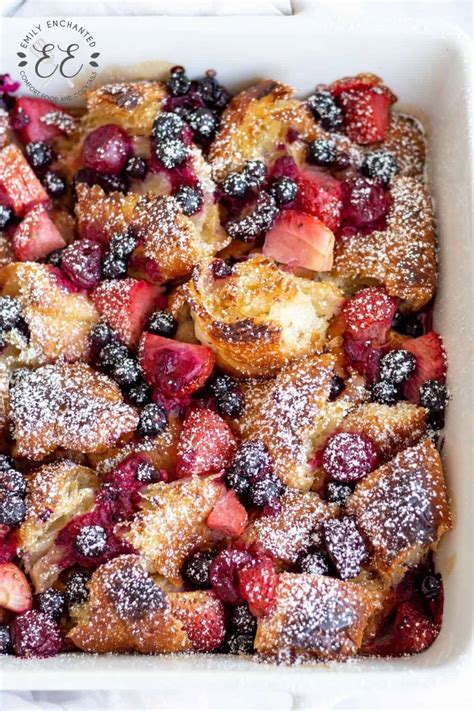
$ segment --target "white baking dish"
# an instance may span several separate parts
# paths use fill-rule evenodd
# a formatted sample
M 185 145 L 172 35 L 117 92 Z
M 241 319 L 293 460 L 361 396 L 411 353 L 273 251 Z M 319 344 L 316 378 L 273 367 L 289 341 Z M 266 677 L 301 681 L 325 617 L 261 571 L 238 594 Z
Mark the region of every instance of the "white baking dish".
M 303 14 L 291 17 L 209 17 L 83 18 L 101 50 L 101 70 L 127 64 L 127 76 L 146 77 L 157 68 L 143 63 L 162 59 L 185 65 L 192 76 L 214 66 L 223 82 L 235 87 L 260 77 L 275 77 L 309 93 L 315 83 L 366 70 L 380 74 L 401 98 L 400 107 L 420 116 L 426 124 L 431 150 L 429 177 L 436 203 L 439 226 L 441 275 L 435 326 L 443 334 L 449 355 L 449 383 L 453 396 L 447 424 L 444 457 L 455 517 L 455 528 L 442 542 L 437 563 L 444 576 L 446 601 L 443 631 L 433 647 L 423 654 L 409 659 L 388 661 L 367 660 L 315 668 L 276 668 L 228 658 L 208 657 L 168 658 L 61 656 L 51 659 L 25 662 L 11 657 L 2 659 L 0 689 L 172 688 L 183 683 L 188 687 L 222 681 L 237 689 L 252 684 L 294 693 L 305 709 L 315 699 L 320 709 L 355 696 L 367 701 L 365 708 L 380 694 L 397 693 L 408 700 L 414 687 L 430 688 L 430 702 L 442 688 L 456 689 L 459 699 L 468 697 L 473 646 L 472 631 L 472 397 L 471 382 L 472 346 L 472 259 L 470 167 L 472 152 L 469 130 L 470 42 L 459 32 L 427 24 L 422 30 L 403 26 L 369 27 L 361 33 L 343 27 L 329 33 L 313 19 Z M 16 77 L 18 42 L 35 22 L 34 18 L 3 20 L 1 69 Z

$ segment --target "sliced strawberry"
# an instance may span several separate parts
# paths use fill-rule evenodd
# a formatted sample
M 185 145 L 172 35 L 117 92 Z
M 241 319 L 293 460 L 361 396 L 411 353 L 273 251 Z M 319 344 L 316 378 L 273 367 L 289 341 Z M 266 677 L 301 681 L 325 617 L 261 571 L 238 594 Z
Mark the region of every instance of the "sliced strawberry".
M 48 202 L 48 195 L 30 167 L 19 148 L 12 144 L 10 144 L 0 152 L 0 202 L 6 205 L 11 206 L 17 216 L 22 216 L 35 205 Z
M 350 91 L 362 91 L 370 89 L 376 86 L 383 86 L 383 80 L 376 75 L 369 73 L 361 73 L 355 76 L 344 77 L 331 83 L 328 88 L 334 98 L 339 97 L 342 93 Z
M 18 133 L 23 141 L 26 143 L 33 141 L 48 141 L 59 135 L 66 133 L 74 123 L 73 117 L 61 107 L 48 100 L 35 98 L 21 97 L 16 100 L 15 108 L 12 113 L 11 121 L 13 127 Z
M 186 477 L 194 474 L 205 475 L 219 472 L 229 465 L 231 461 L 236 448 L 236 441 L 232 432 L 224 420 L 215 412 L 205 409 L 195 409 L 190 412 L 184 421 L 177 448 L 176 472 L 179 478 Z
M 108 325 L 115 330 L 126 344 L 132 347 L 137 345 L 146 322 L 148 318 L 154 309 L 155 303 L 160 293 L 160 287 L 145 281 L 131 278 L 103 281 L 91 293 L 92 300 Z
M 284 210 L 280 215 L 271 230 L 267 233 L 262 251 L 264 255 L 271 257 L 277 261 L 290 266 L 298 266 L 317 271 L 330 271 L 333 263 L 334 234 L 316 217 L 292 210 Z
M 333 232 L 340 227 L 343 202 L 343 183 L 335 178 L 329 173 L 314 169 L 300 170 L 297 178 L 298 186 L 298 193 L 295 202 L 295 209 L 314 216 L 323 222 Z
M 255 616 L 260 617 L 264 615 L 270 608 L 275 600 L 278 578 L 272 562 L 269 558 L 263 558 L 253 566 L 244 568 L 238 572 L 239 582 L 239 587 L 242 597 L 246 600 L 250 610 Z
M 32 608 L 32 593 L 27 579 L 22 571 L 13 563 L 7 562 L 0 565 L 0 607 L 10 610 L 17 613 L 21 613 Z
M 417 338 L 411 339 L 407 339 L 403 344 L 403 348 L 414 354 L 416 358 L 416 369 L 414 373 L 406 382 L 404 386 L 404 393 L 408 400 L 415 403 L 419 403 L 419 394 L 420 386 L 427 380 L 436 380 L 445 381 L 447 368 L 447 357 L 441 337 L 432 330 L 426 334 Z
M 383 342 L 391 325 L 396 308 L 396 300 L 387 294 L 384 289 L 377 287 L 370 287 L 360 291 L 350 298 L 343 308 L 342 313 L 345 320 L 345 335 L 354 340 L 360 342 L 371 341 L 375 344 Z
M 374 647 L 372 651 L 381 656 L 398 656 L 419 653 L 431 646 L 439 634 L 440 626 L 434 623 L 418 604 L 410 602 L 403 602 L 398 608 L 391 633 L 387 638 Z
M 226 492 L 217 502 L 207 519 L 207 527 L 226 536 L 236 537 L 242 534 L 246 526 L 248 519 L 247 513 L 245 507 L 241 504 L 234 491 L 232 490 Z
M 195 651 L 204 652 L 210 652 L 220 646 L 224 639 L 225 633 L 225 610 L 221 601 L 211 592 L 205 593 L 200 591 L 199 595 L 207 597 L 199 604 L 193 604 L 183 605 L 176 610 L 176 615 L 181 621 Z
M 14 233 L 12 241 L 13 250 L 15 257 L 18 261 L 36 261 L 44 258 L 53 251 L 59 249 L 66 247 L 66 242 L 42 205 L 37 205 L 28 212 Z
M 352 141 L 364 145 L 384 140 L 390 120 L 390 115 L 389 111 L 392 101 L 390 96 L 376 88 L 368 91 L 351 91 L 341 94 L 339 102 L 344 112 L 344 121 L 346 133 Z
M 145 332 L 142 337 L 139 350 L 140 364 L 143 370 L 147 381 L 151 387 L 155 388 L 169 398 L 191 394 L 202 387 L 214 368 L 215 356 L 212 350 L 206 346 L 184 343 Z

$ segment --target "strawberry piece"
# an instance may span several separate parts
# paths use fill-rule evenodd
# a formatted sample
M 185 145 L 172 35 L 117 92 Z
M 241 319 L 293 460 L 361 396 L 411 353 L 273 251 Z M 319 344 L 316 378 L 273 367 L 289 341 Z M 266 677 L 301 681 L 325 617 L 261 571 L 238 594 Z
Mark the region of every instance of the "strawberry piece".
M 11 206 L 17 216 L 22 216 L 35 205 L 48 202 L 48 195 L 30 167 L 19 148 L 12 144 L 10 144 L 0 152 L 0 203 Z
M 381 87 L 383 86 L 381 78 L 376 75 L 369 73 L 361 73 L 355 76 L 344 77 L 331 83 L 328 88 L 334 98 L 338 98 L 342 94 L 349 91 L 363 91 L 368 90 L 376 86 Z M 383 88 L 389 91 L 386 87 Z
M 403 602 L 398 608 L 390 637 L 374 647 L 373 651 L 380 656 L 399 656 L 418 653 L 423 651 L 433 644 L 440 631 L 440 625 L 435 624 L 424 612 L 420 606 L 410 602 Z
M 335 178 L 329 173 L 313 169 L 301 170 L 297 176 L 298 192 L 295 202 L 295 209 L 314 216 L 321 220 L 333 233 L 340 227 L 343 204 L 343 183 Z
M 32 608 L 32 593 L 27 579 L 22 571 L 13 563 L 7 562 L 0 565 L 0 607 L 19 613 L 24 612 Z
M 292 210 L 284 210 L 280 215 L 271 230 L 267 233 L 262 251 L 264 255 L 272 258 L 279 262 L 292 266 L 297 266 L 317 271 L 330 271 L 333 263 L 334 234 L 316 217 Z
M 247 513 L 245 507 L 241 504 L 234 491 L 232 490 L 226 492 L 217 502 L 207 519 L 207 527 L 226 536 L 236 537 L 242 534 L 246 526 L 248 519 Z
M 203 475 L 219 472 L 229 465 L 231 461 L 236 448 L 236 441 L 232 432 L 225 421 L 215 412 L 205 409 L 195 409 L 190 412 L 184 421 L 179 440 L 177 450 L 176 473 L 179 478 L 190 476 L 194 474 Z
M 268 558 L 263 558 L 253 566 L 244 568 L 238 572 L 239 582 L 239 587 L 242 597 L 246 600 L 250 610 L 255 616 L 260 617 L 264 615 L 271 607 L 275 599 L 278 577 L 275 571 L 272 561 Z
M 140 364 L 148 384 L 162 393 L 169 398 L 191 394 L 202 387 L 214 368 L 215 356 L 212 350 L 206 346 L 184 343 L 148 333 L 144 333 L 141 340 L 139 351 Z
M 370 340 L 374 343 L 383 343 L 390 327 L 396 308 L 396 300 L 387 294 L 384 289 L 377 287 L 369 287 L 358 292 L 345 304 L 342 310 L 342 314 L 345 320 L 345 335 L 356 341 L 363 342 Z
M 404 340 L 402 347 L 413 354 L 416 358 L 416 368 L 414 374 L 405 382 L 403 390 L 406 398 L 412 402 L 418 404 L 420 386 L 427 380 L 438 380 L 444 382 L 446 377 L 447 365 L 447 361 L 446 354 L 441 337 L 432 330 L 426 334 L 417 338 Z
M 11 119 L 13 128 L 17 131 L 23 142 L 27 143 L 33 141 L 49 141 L 55 137 L 66 133 L 68 128 L 73 125 L 74 120 L 72 116 L 61 107 L 48 100 L 35 98 L 21 97 L 16 100 L 15 108 L 14 108 Z
M 127 278 L 126 279 L 105 281 L 98 285 L 91 293 L 92 300 L 108 325 L 119 334 L 122 339 L 128 346 L 133 347 L 137 345 L 146 322 L 154 308 L 156 300 L 160 293 L 160 287 L 146 281 Z
M 66 247 L 66 243 L 61 234 L 51 219 L 42 205 L 38 205 L 27 213 L 13 235 L 12 244 L 13 250 L 15 257 L 18 261 L 36 261 L 44 258 L 53 251 L 59 249 Z
M 185 630 L 192 644 L 195 651 L 204 652 L 210 652 L 220 646 L 224 639 L 225 633 L 225 611 L 222 602 L 211 592 L 207 593 L 200 593 L 206 595 L 205 601 L 201 604 L 183 606 L 176 611 L 176 614 L 182 622 Z
M 391 97 L 377 88 L 366 91 L 351 91 L 341 94 L 339 101 L 344 113 L 344 118 L 346 133 L 352 141 L 362 145 L 369 144 L 384 140 L 390 120 L 389 108 L 392 102 Z

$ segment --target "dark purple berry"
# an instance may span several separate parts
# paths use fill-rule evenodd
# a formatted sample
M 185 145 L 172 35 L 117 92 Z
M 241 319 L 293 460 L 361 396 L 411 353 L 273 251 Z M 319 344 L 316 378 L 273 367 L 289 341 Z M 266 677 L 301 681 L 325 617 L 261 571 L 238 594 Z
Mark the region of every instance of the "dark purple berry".
M 101 322 L 94 325 L 91 331 L 89 336 L 91 343 L 95 346 L 99 348 L 103 347 L 112 341 L 114 336 L 112 329 L 105 323 Z
M 253 653 L 254 649 L 254 636 L 242 634 L 232 633 L 226 637 L 228 653 L 234 655 L 249 655 Z
M 64 613 L 66 609 L 66 597 L 64 593 L 57 589 L 51 587 L 38 595 L 36 599 L 36 605 L 39 610 L 54 619 L 59 619 Z
M 187 76 L 186 76 L 184 68 L 177 66 L 170 70 L 170 77 L 166 85 L 170 95 L 175 97 L 187 94 L 191 86 L 191 82 Z
M 3 497 L 17 496 L 24 498 L 26 494 L 26 481 L 24 475 L 15 469 L 11 468 L 9 469 L 0 469 L 0 495 Z
M 446 385 L 436 380 L 427 380 L 420 386 L 420 404 L 424 407 L 431 413 L 437 413 L 441 412 L 446 408 L 448 401 L 448 391 Z
M 336 104 L 334 99 L 329 91 L 322 90 L 316 92 L 308 98 L 308 105 L 316 120 L 320 121 L 323 127 L 329 131 L 335 131 L 341 129 L 343 125 L 343 115 L 342 111 Z
M 367 154 L 362 168 L 362 172 L 369 177 L 381 180 L 387 186 L 398 172 L 398 164 L 393 154 L 383 150 L 377 150 Z
M 328 166 L 334 163 L 336 156 L 335 146 L 332 142 L 325 139 L 317 139 L 308 144 L 308 148 L 307 155 L 309 163 L 319 166 Z
M 268 474 L 268 475 L 251 483 L 250 488 L 250 497 L 255 506 L 262 507 L 272 504 L 280 499 L 284 491 L 284 487 L 280 479 L 271 473 Z
M 111 341 L 102 348 L 99 354 L 99 364 L 106 369 L 113 369 L 125 359 L 129 358 L 129 352 L 127 347 L 122 343 Z
M 23 496 L 11 495 L 5 497 L 0 500 L 0 524 L 11 526 L 17 526 L 22 523 L 26 516 L 27 508 Z
M 385 405 L 395 405 L 400 398 L 400 391 L 398 385 L 386 380 L 380 380 L 372 386 L 371 393 L 371 400 L 374 402 Z
M 230 95 L 226 88 L 219 83 L 215 77 L 215 72 L 212 70 L 208 70 L 205 77 L 197 82 L 197 91 L 209 108 L 221 112 L 226 107 L 230 100 Z
M 11 644 L 11 640 L 10 629 L 8 625 L 4 624 L 0 624 L 0 655 L 10 654 L 12 650 Z
M 14 214 L 12 209 L 6 205 L 0 204 L 0 230 L 3 230 L 13 218 Z
M 170 139 L 182 139 L 185 124 L 181 117 L 172 112 L 162 112 L 155 120 L 152 130 L 152 137 L 158 142 Z
M 380 380 L 388 381 L 394 384 L 400 384 L 410 377 L 415 372 L 416 366 L 416 358 L 411 352 L 401 349 L 391 351 L 381 358 L 380 363 Z
M 250 611 L 247 604 L 244 603 L 236 606 L 233 610 L 230 619 L 230 624 L 235 631 L 240 634 L 254 636 L 257 628 L 257 621 Z
M 90 577 L 90 573 L 83 571 L 76 571 L 71 573 L 66 582 L 65 591 L 66 599 L 68 606 L 79 604 L 85 602 L 89 596 L 89 592 L 87 586 Z
M 129 178 L 138 180 L 142 180 L 146 176 L 147 170 L 147 164 L 146 160 L 140 157 L 136 156 L 131 156 L 128 160 L 125 167 L 125 172 Z
M 216 374 L 208 382 L 207 386 L 212 395 L 217 399 L 223 397 L 239 388 L 238 382 L 232 376 L 225 374 Z
M 324 554 L 319 551 L 315 551 L 306 553 L 299 557 L 298 562 L 298 566 L 301 572 L 305 573 L 321 575 L 327 575 L 329 572 L 329 564 Z
M 137 244 L 135 237 L 128 232 L 123 233 L 117 233 L 112 236 L 110 243 L 110 251 L 113 256 L 119 259 L 127 260 L 135 249 Z
M 439 574 L 428 574 L 422 578 L 420 585 L 420 591 L 423 596 L 429 600 L 436 599 L 439 593 L 440 589 L 440 581 L 441 579 Z
M 251 160 L 245 162 L 242 170 L 242 174 L 248 186 L 254 189 L 260 188 L 265 182 L 267 175 L 267 170 L 265 164 L 259 160 Z
M 0 297 L 0 330 L 9 330 L 18 325 L 22 318 L 22 310 L 20 302 L 14 297 L 8 295 Z
M 250 484 L 264 478 L 270 473 L 272 469 L 269 455 L 265 446 L 262 441 L 256 440 L 242 443 L 235 455 L 231 466 L 227 473 L 226 478 L 227 484 L 238 493 L 243 493 L 248 489 Z
M 423 335 L 423 326 L 421 320 L 415 315 L 405 315 L 398 311 L 397 311 L 394 316 L 392 323 L 392 328 L 399 333 L 415 338 Z
M 183 568 L 183 576 L 186 582 L 192 587 L 198 589 L 207 589 L 211 587 L 209 576 L 210 567 L 215 555 L 212 551 L 197 551 L 189 556 L 186 561 Z
M 47 192 L 51 197 L 56 198 L 60 197 L 66 192 L 67 184 L 65 178 L 60 174 L 56 172 L 52 171 L 47 171 L 43 176 L 41 181 Z
M 237 198 L 242 198 L 246 193 L 249 186 L 245 177 L 243 174 L 236 172 L 232 172 L 223 180 L 222 187 L 224 193 L 230 197 Z
M 198 189 L 187 186 L 182 186 L 175 192 L 173 197 L 176 199 L 180 208 L 184 215 L 189 216 L 193 215 L 201 209 L 203 202 L 202 192 Z
M 166 411 L 159 404 L 151 403 L 146 405 L 142 410 L 139 417 L 139 421 L 137 429 L 138 434 L 143 437 L 151 437 L 160 435 L 167 429 L 168 421 Z
M 115 381 L 122 387 L 127 388 L 137 383 L 141 377 L 141 370 L 136 360 L 132 357 L 128 357 L 123 359 L 112 368 L 112 375 Z
M 0 454 L 0 472 L 7 471 L 15 468 L 14 462 L 12 458 L 7 455 L 3 454 Z
M 367 549 L 353 519 L 349 517 L 345 517 L 341 519 L 332 519 L 323 523 L 323 535 L 327 551 L 336 570 L 340 578 L 344 580 L 356 577 L 361 570 L 361 565 L 367 557 Z
M 244 408 L 244 399 L 242 393 L 239 391 L 234 391 L 220 398 L 217 402 L 217 409 L 220 414 L 223 415 L 234 418 L 238 418 L 242 415 Z
M 292 202 L 296 197 L 298 190 L 297 182 L 286 176 L 281 176 L 274 181 L 271 186 L 269 192 L 279 206 L 286 205 Z
M 127 260 L 118 257 L 110 251 L 105 257 L 102 266 L 102 274 L 105 279 L 118 279 L 126 276 L 127 272 Z
M 126 176 L 101 174 L 97 171 L 90 168 L 81 168 L 74 176 L 74 186 L 80 183 L 84 183 L 90 186 L 98 185 L 103 189 L 106 194 L 115 191 L 126 193 L 128 189 L 128 181 Z
M 54 153 L 50 145 L 43 141 L 29 142 L 25 147 L 25 153 L 28 161 L 33 169 L 42 169 L 47 167 L 54 159 Z
M 154 312 L 150 317 L 146 329 L 149 332 L 153 334 L 168 338 L 172 338 L 176 333 L 178 324 L 172 315 L 169 311 L 160 310 Z
M 141 381 L 126 389 L 127 396 L 132 403 L 138 406 L 143 406 L 150 402 L 151 396 L 151 390 L 149 386 L 143 381 Z
M 15 655 L 19 657 L 29 658 L 43 658 L 56 655 L 61 650 L 62 644 L 62 636 L 60 628 L 56 621 L 49 616 L 38 610 L 30 610 L 14 618 L 11 627 L 12 646 Z
M 102 267 L 102 247 L 97 243 L 87 239 L 82 239 L 70 245 L 62 250 L 61 263 L 61 267 L 70 280 L 80 288 L 85 289 L 90 289 L 97 285 L 101 279 Z
M 105 529 L 99 525 L 89 525 L 83 527 L 79 532 L 75 541 L 75 548 L 83 557 L 96 557 L 100 555 L 105 551 L 107 543 L 107 534 Z
M 226 278 L 233 274 L 233 266 L 222 259 L 217 258 L 213 260 L 211 266 L 212 274 L 214 279 L 219 279 Z
M 183 163 L 189 155 L 188 149 L 182 140 L 178 139 L 167 139 L 160 142 L 155 143 L 154 148 L 156 156 L 166 169 L 172 169 Z
M 46 263 L 56 267 L 60 267 L 62 262 L 63 249 L 58 249 L 48 254 L 44 260 Z
M 123 620 L 138 620 L 152 612 L 162 612 L 166 605 L 164 591 L 156 584 L 151 576 L 143 569 L 137 565 L 130 564 L 129 566 L 120 568 L 112 572 L 110 576 L 110 584 L 108 590 L 108 597 L 115 607 L 116 614 Z
M 193 132 L 194 136 L 197 140 L 208 140 L 213 137 L 218 127 L 219 121 L 215 113 L 208 108 L 199 108 L 190 114 L 188 118 L 188 122 Z
M 336 375 L 332 375 L 329 397 L 329 400 L 333 400 L 341 393 L 344 388 L 345 383 L 344 379 Z
M 336 482 L 329 481 L 326 486 L 326 499 L 328 502 L 337 504 L 341 506 L 345 506 L 350 496 L 352 495 L 353 491 L 350 485 Z

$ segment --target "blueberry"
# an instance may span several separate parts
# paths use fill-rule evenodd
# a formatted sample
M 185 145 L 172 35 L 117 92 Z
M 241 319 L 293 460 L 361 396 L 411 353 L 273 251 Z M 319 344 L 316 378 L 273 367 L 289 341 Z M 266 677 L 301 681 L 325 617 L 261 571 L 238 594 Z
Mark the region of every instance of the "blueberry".
M 242 604 L 236 606 L 233 610 L 230 619 L 230 623 L 234 630 L 240 634 L 250 635 L 254 636 L 257 626 L 257 621 L 250 611 L 247 604 Z
M 306 573 L 322 575 L 327 575 L 329 572 L 329 566 L 328 561 L 323 553 L 319 551 L 315 551 L 306 553 L 299 557 L 298 562 L 298 566 L 301 572 Z
M 146 330 L 154 335 L 158 335 L 169 338 L 173 338 L 177 330 L 177 323 L 172 314 L 164 310 L 154 311 L 150 318 L 147 325 Z
M 308 105 L 316 120 L 320 121 L 322 125 L 326 130 L 335 131 L 343 127 L 343 115 L 342 110 L 338 107 L 329 91 L 322 91 L 318 91 L 308 98 Z
M 183 67 L 174 67 L 170 72 L 170 77 L 166 85 L 169 93 L 173 96 L 182 96 L 188 93 L 191 85 L 191 82 L 186 75 Z
M 157 480 L 158 478 L 158 473 L 151 463 L 143 461 L 138 466 L 135 475 L 136 480 L 142 483 L 147 484 Z
M 127 264 L 126 260 L 118 257 L 112 253 L 108 253 L 103 260 L 102 269 L 102 274 L 105 279 L 117 279 L 126 276 L 127 272 Z
M 143 437 L 157 436 L 163 433 L 168 425 L 168 421 L 166 411 L 159 404 L 151 403 L 144 406 L 140 414 L 137 430 L 138 434 Z
M 326 486 L 326 499 L 328 502 L 337 504 L 341 506 L 345 506 L 349 498 L 353 492 L 351 486 L 338 482 L 328 482 Z
M 439 593 L 440 587 L 440 582 L 441 578 L 439 574 L 428 574 L 422 578 L 420 585 L 420 591 L 423 596 L 429 600 L 436 599 Z
M 199 551 L 190 555 L 185 562 L 183 569 L 183 577 L 188 584 L 194 588 L 201 589 L 210 588 L 209 572 L 211 564 L 214 558 L 214 553 L 211 551 Z
M 380 379 L 388 381 L 394 384 L 400 384 L 410 377 L 414 372 L 416 368 L 416 358 L 411 352 L 401 349 L 397 349 L 391 351 L 381 358 L 380 365 Z
M 15 298 L 11 296 L 2 296 L 0 299 L 0 329 L 5 330 L 9 330 L 18 325 L 22 318 L 22 309 L 19 301 Z
M 265 182 L 267 175 L 267 170 L 265 164 L 259 160 L 253 160 L 249 161 L 246 161 L 242 170 L 242 174 L 248 186 L 254 189 L 260 188 Z
M 0 469 L 0 493 L 3 497 L 16 496 L 23 498 L 26 496 L 26 481 L 24 476 L 18 471 L 12 468 L 8 469 Z
M 84 571 L 75 571 L 69 575 L 65 587 L 66 600 L 69 606 L 82 603 L 88 599 L 89 595 L 87 584 L 91 575 Z
M 0 655 L 11 654 L 11 640 L 10 629 L 8 625 L 4 624 L 0 624 Z
M 0 472 L 7 471 L 15 468 L 15 466 L 12 458 L 7 455 L 3 454 L 0 454 Z
M 141 371 L 135 359 L 131 357 L 128 357 L 123 359 L 113 367 L 112 374 L 115 381 L 122 387 L 128 387 L 137 383 L 141 377 Z
M 60 174 L 56 172 L 52 171 L 47 171 L 43 176 L 41 181 L 47 192 L 51 197 L 56 198 L 60 197 L 66 192 L 67 184 L 65 178 Z
M 112 369 L 123 360 L 129 357 L 129 353 L 128 349 L 124 344 L 114 341 L 112 341 L 104 346 L 99 353 L 99 362 L 101 366 L 107 369 Z
M 438 413 L 443 411 L 446 407 L 448 400 L 448 391 L 446 386 L 442 383 L 436 380 L 427 380 L 420 386 L 420 404 L 432 413 Z
M 114 191 L 119 191 L 123 193 L 126 193 L 128 189 L 128 181 L 125 175 L 110 175 L 102 174 L 95 170 L 86 167 L 78 170 L 74 176 L 73 182 L 75 186 L 80 183 L 84 183 L 90 186 L 99 185 L 104 191 L 107 194 Z
M 195 138 L 199 140 L 207 140 L 213 137 L 217 129 L 219 121 L 213 111 L 208 108 L 200 108 L 189 114 L 188 122 L 193 132 Z
M 185 161 L 189 154 L 187 147 L 180 139 L 167 139 L 158 143 L 155 143 L 154 148 L 156 156 L 167 169 L 172 169 L 183 163 Z
M 308 144 L 307 157 L 308 155 L 308 162 L 320 166 L 328 166 L 335 162 L 336 156 L 336 151 L 333 143 L 325 139 L 317 139 Z
M 245 194 L 249 186 L 245 177 L 245 176 L 240 173 L 236 172 L 231 172 L 224 180 L 222 186 L 224 193 L 230 197 L 238 198 L 242 198 Z
M 231 467 L 226 473 L 225 478 L 225 482 L 228 488 L 232 489 L 238 494 L 242 494 L 247 493 L 250 487 L 250 483 L 248 478 L 245 473 L 233 467 Z
M 230 95 L 226 88 L 219 83 L 215 77 L 215 73 L 213 70 L 209 70 L 204 78 L 197 82 L 197 91 L 209 108 L 221 112 L 226 107 L 230 100 Z
M 249 655 L 253 653 L 254 647 L 254 636 L 250 635 L 231 633 L 226 637 L 227 646 L 229 654 L 238 655 Z
M 216 374 L 208 382 L 207 386 L 212 395 L 217 399 L 224 397 L 230 393 L 235 391 L 239 387 L 236 379 L 226 374 Z
M 129 178 L 140 180 L 144 178 L 147 172 L 147 164 L 146 160 L 140 157 L 136 156 L 131 156 L 128 160 L 125 167 L 125 172 Z
M 38 595 L 36 599 L 36 603 L 37 609 L 55 619 L 59 619 L 64 613 L 66 609 L 66 597 L 64 593 L 57 589 L 53 588 L 49 588 Z
M 99 556 L 105 551 L 107 543 L 107 534 L 105 529 L 99 525 L 88 525 L 80 529 L 75 541 L 75 548 L 82 556 L 89 557 L 95 557 Z
M 22 523 L 26 516 L 27 508 L 23 497 L 16 495 L 8 495 L 1 499 L 0 500 L 0 523 L 9 526 L 16 526 Z
M 271 471 L 271 461 L 267 450 L 264 444 L 259 440 L 246 441 L 238 448 L 233 460 L 232 469 L 240 475 L 244 477 L 249 481 L 255 481 L 262 478 Z
M 11 208 L 0 203 L 0 230 L 4 229 L 12 219 L 14 214 Z
M 235 418 L 241 417 L 244 407 L 244 401 L 242 393 L 239 391 L 234 391 L 223 396 L 217 400 L 217 409 L 220 414 Z
M 25 147 L 25 153 L 28 161 L 34 169 L 41 169 L 46 167 L 54 160 L 54 154 L 50 145 L 42 141 L 29 142 Z
M 394 156 L 389 152 L 382 150 L 377 150 L 367 154 L 362 168 L 362 172 L 369 177 L 379 179 L 386 185 L 390 183 L 393 178 L 398 172 L 398 165 Z
M 126 392 L 127 396 L 132 403 L 138 406 L 143 406 L 150 402 L 151 396 L 151 389 L 143 380 L 129 387 Z
M 392 323 L 392 328 L 399 333 L 415 338 L 423 335 L 423 326 L 417 315 L 410 315 L 412 314 L 405 315 L 398 311 L 397 311 L 394 316 Z
M 135 249 L 137 244 L 135 237 L 127 232 L 123 233 L 117 233 L 112 236 L 110 243 L 110 253 L 116 258 L 120 260 L 127 260 Z
M 172 112 L 162 112 L 155 120 L 152 130 L 152 137 L 159 142 L 169 139 L 181 139 L 185 126 L 184 122 L 180 116 Z
M 101 322 L 94 325 L 90 332 L 89 338 L 92 344 L 100 348 L 101 348 L 112 341 L 114 335 L 112 329 L 105 323 Z
M 398 386 L 394 383 L 386 380 L 380 380 L 372 387 L 371 394 L 371 401 L 377 403 L 387 405 L 394 405 L 399 400 L 400 394 Z
M 183 214 L 187 216 L 191 216 L 199 211 L 203 203 L 203 198 L 200 190 L 187 186 L 182 186 L 174 193 L 174 197 L 178 203 Z
M 329 397 L 329 400 L 333 400 L 341 393 L 344 388 L 345 383 L 344 379 L 336 375 L 332 375 Z
M 286 176 L 281 176 L 274 181 L 269 191 L 278 205 L 285 205 L 292 202 L 296 197 L 298 190 L 297 182 Z
M 250 488 L 250 497 L 252 501 L 256 506 L 261 507 L 268 505 L 280 499 L 283 493 L 284 489 L 283 485 L 279 479 L 271 473 L 260 479 L 251 483 Z

